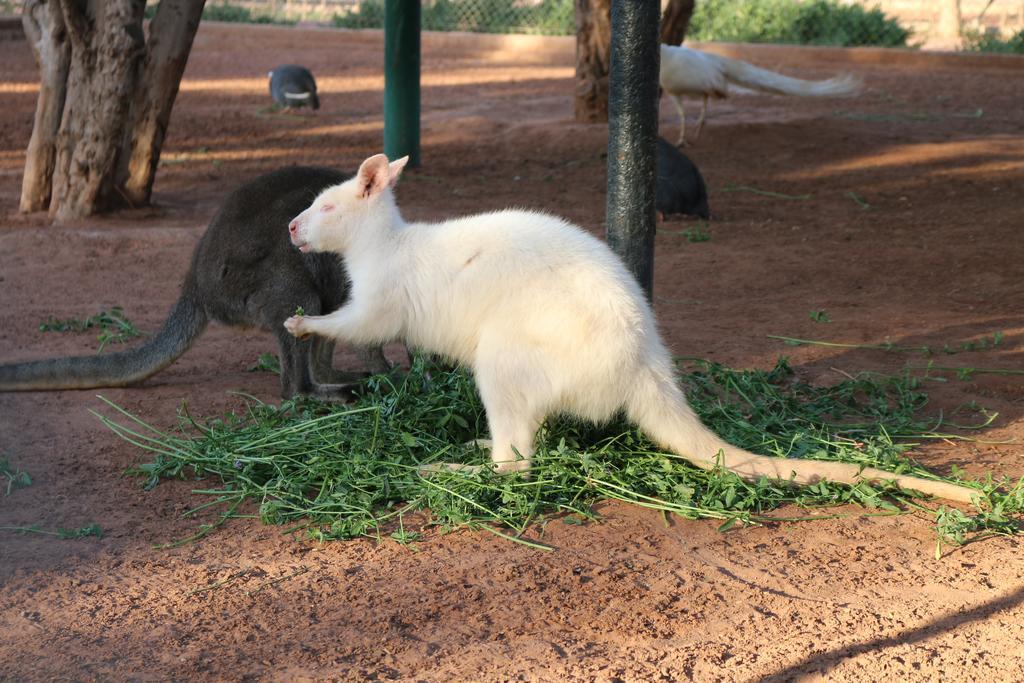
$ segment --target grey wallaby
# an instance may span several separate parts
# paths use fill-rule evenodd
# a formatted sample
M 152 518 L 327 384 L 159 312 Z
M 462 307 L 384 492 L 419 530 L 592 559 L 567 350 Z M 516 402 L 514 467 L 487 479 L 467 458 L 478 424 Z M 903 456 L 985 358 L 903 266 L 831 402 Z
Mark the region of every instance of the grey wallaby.
M 0 391 L 56 390 L 122 386 L 138 383 L 170 365 L 192 345 L 211 319 L 232 326 L 257 327 L 274 333 L 280 346 L 282 396 L 308 395 L 337 400 L 347 396 L 347 383 L 365 377 L 365 373 L 335 371 L 331 365 L 334 343 L 323 339 L 297 340 L 283 328 L 284 321 L 300 307 L 308 314 L 328 313 L 340 307 L 348 296 L 348 281 L 341 258 L 331 253 L 302 254 L 289 243 L 288 222 L 310 204 L 322 190 L 344 181 L 351 176 L 326 168 L 292 167 L 262 175 L 230 193 L 197 245 L 180 296 L 160 330 L 142 346 L 124 352 L 0 365 Z M 360 350 L 360 355 L 371 371 L 385 371 L 389 367 L 379 347 Z

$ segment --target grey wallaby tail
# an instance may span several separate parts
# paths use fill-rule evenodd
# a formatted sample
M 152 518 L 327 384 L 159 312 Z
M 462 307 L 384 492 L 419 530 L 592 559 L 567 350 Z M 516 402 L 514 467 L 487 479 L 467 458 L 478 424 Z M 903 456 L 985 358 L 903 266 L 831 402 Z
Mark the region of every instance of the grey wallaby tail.
M 777 94 L 811 97 L 848 96 L 859 92 L 861 84 L 855 77 L 845 74 L 821 81 L 811 81 L 795 78 L 757 67 L 743 61 L 714 55 L 721 65 L 728 81 L 747 88 Z
M 0 391 L 60 390 L 126 386 L 144 380 L 168 366 L 185 352 L 204 329 L 208 320 L 205 311 L 192 298 L 188 285 L 174 306 L 160 331 L 139 347 L 128 351 L 100 355 L 69 357 L 0 365 Z
M 745 479 L 756 481 L 762 477 L 801 484 L 811 484 L 823 480 L 853 485 L 860 482 L 875 483 L 893 482 L 902 488 L 949 500 L 968 503 L 977 491 L 967 487 L 879 470 L 848 463 L 784 458 L 758 455 L 728 444 L 704 426 L 688 404 L 672 376 L 663 377 L 653 370 L 639 377 L 627 402 L 628 415 L 652 440 L 703 469 L 713 469 L 720 464 Z

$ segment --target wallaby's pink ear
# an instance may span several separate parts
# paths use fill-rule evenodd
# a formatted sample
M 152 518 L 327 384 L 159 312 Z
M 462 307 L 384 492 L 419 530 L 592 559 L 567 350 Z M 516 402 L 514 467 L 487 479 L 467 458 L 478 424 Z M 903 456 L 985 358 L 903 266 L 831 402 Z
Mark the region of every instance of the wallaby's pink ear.
M 396 185 L 397 181 L 408 161 L 410 157 L 406 156 L 389 163 L 390 186 L 393 187 Z
M 389 185 L 390 175 L 387 157 L 382 154 L 377 154 L 365 160 L 361 165 L 357 174 L 359 192 L 358 196 L 362 198 L 368 198 L 384 190 Z

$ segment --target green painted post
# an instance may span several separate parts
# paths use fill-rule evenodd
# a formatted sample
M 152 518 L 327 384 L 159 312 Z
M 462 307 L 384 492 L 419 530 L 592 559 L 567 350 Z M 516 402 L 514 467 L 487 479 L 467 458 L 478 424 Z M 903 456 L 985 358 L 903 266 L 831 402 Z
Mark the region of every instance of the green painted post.
M 421 13 L 420 0 L 386 0 L 384 29 L 385 39 L 384 151 L 390 160 L 409 155 L 409 166 L 418 166 L 420 162 L 420 38 Z

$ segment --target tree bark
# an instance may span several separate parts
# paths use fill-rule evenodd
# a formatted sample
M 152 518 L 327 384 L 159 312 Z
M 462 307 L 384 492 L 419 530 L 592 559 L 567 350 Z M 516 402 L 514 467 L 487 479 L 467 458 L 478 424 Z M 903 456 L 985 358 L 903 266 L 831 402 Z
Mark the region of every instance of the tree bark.
M 577 39 L 576 58 L 575 119 L 581 122 L 606 122 L 608 118 L 608 81 L 611 31 L 610 12 L 610 0 L 575 0 L 576 32 Z
M 127 126 L 131 100 L 144 48 L 142 21 L 145 0 L 61 0 L 64 21 L 71 39 L 72 62 L 68 77 L 67 96 L 59 134 L 50 210 L 50 215 L 59 222 L 86 216 L 109 207 L 114 189 L 113 179 Z
M 51 193 L 51 181 L 55 164 L 57 138 L 65 102 L 67 77 L 70 64 L 70 46 L 58 0 L 30 0 L 24 6 L 23 27 L 40 71 L 40 90 L 36 108 L 32 133 L 26 153 L 26 161 L 19 207 L 22 212 L 41 211 L 49 205 Z
M 133 206 L 148 203 L 160 153 L 174 101 L 206 0 L 162 0 L 150 25 L 148 41 L 143 29 L 144 0 L 27 0 L 23 22 L 39 62 L 42 83 L 32 138 L 28 149 L 21 203 L 21 211 L 48 210 L 57 222 L 78 218 L 126 204 Z
M 608 81 L 611 33 L 610 0 L 575 0 L 576 34 L 576 63 L 575 120 L 582 122 L 606 122 L 608 118 Z M 660 42 L 675 45 L 682 44 L 694 10 L 695 0 L 666 0 L 660 24 Z
M 140 87 L 135 88 L 135 94 L 131 107 L 131 135 L 125 140 L 116 182 L 121 188 L 124 199 L 131 205 L 149 204 L 153 184 L 168 123 L 206 0 L 162 0 L 149 27 L 145 58 L 141 68 Z
M 672 45 L 680 45 L 685 38 L 694 10 L 695 0 L 668 0 L 662 15 L 659 34 L 661 43 Z

